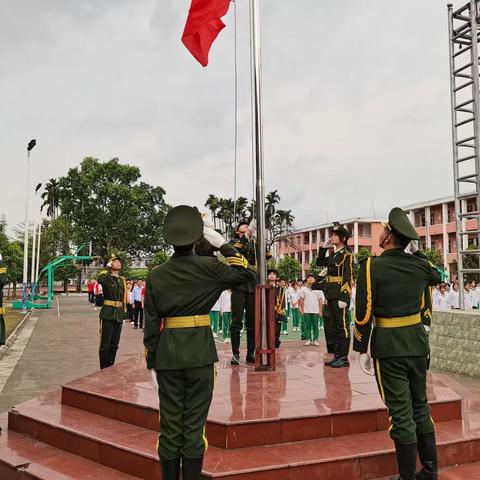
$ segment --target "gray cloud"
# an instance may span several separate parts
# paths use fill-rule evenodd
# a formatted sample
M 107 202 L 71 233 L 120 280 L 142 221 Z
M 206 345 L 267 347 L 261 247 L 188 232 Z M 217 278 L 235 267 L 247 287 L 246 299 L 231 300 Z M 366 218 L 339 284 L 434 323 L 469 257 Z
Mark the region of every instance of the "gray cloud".
M 31 0 L 1 1 L 0 25 L 0 166 L 0 214 L 4 212 L 10 225 L 20 222 L 23 216 L 26 141 L 35 136 L 39 146 L 33 151 L 32 185 L 63 174 L 88 154 L 105 160 L 114 157 L 140 166 L 145 180 L 165 187 L 169 203 L 202 204 L 208 194 L 233 195 L 233 11 L 224 18 L 227 26 L 213 46 L 209 66 L 204 70 L 179 43 L 190 0 L 94 1 Z M 294 211 L 299 226 L 320 223 L 330 219 L 372 215 L 372 201 L 378 214 L 384 215 L 392 206 L 447 195 L 452 192 L 446 6 L 437 0 L 398 0 L 385 7 L 385 0 L 339 2 L 335 0 L 302 0 L 297 2 L 262 0 L 266 188 L 280 190 L 283 206 Z M 239 168 L 238 193 L 249 197 L 252 192 L 250 130 L 248 0 L 238 0 Z

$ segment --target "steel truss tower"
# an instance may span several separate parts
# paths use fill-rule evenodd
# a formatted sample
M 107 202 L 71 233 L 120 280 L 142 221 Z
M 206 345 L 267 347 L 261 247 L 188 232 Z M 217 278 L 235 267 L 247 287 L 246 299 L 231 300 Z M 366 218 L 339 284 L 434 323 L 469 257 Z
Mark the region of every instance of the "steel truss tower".
M 480 268 L 464 268 L 465 255 L 473 255 L 480 260 L 480 130 L 479 37 L 480 13 L 480 0 L 472 0 L 455 11 L 452 4 L 448 4 L 450 73 L 452 130 L 456 234 L 458 275 L 460 296 L 460 308 L 464 308 L 464 275 L 470 273 L 480 273 Z M 467 200 L 473 196 L 476 201 L 476 207 L 467 206 Z M 476 247 L 468 249 L 470 241 L 475 239 Z

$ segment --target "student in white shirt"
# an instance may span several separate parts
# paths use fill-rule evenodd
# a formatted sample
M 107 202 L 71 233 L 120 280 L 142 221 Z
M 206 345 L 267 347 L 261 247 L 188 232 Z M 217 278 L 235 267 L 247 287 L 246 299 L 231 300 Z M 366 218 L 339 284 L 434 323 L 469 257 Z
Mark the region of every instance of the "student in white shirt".
M 452 285 L 449 293 L 450 307 L 450 308 L 455 309 L 459 309 L 459 288 L 457 283 L 452 283 Z
M 446 288 L 444 284 L 440 284 L 439 291 L 437 295 L 433 299 L 433 309 L 436 310 L 449 310 L 450 308 L 450 298 L 447 292 L 446 293 Z
M 467 282 L 464 285 L 464 308 L 465 310 L 469 310 L 473 308 L 472 297 L 470 289 L 470 284 L 471 283 Z
M 476 285 L 475 281 L 472 281 L 470 285 L 470 290 L 472 307 L 473 309 L 477 309 L 479 308 L 480 298 L 480 287 Z
M 295 332 L 300 331 L 300 324 L 301 320 L 300 307 L 299 300 L 300 302 L 300 292 L 296 282 L 292 282 L 287 294 L 291 309 L 293 331 Z
M 226 290 L 221 293 L 220 299 L 220 310 L 222 326 L 222 330 L 224 343 L 230 343 L 230 334 L 231 312 L 231 290 Z
M 306 286 L 301 290 L 300 295 L 301 308 L 305 323 L 306 346 L 314 345 L 315 346 L 319 346 L 319 323 L 323 308 L 324 298 L 325 298 L 323 292 L 319 290 L 312 290 L 311 288 L 315 281 L 315 277 L 312 275 L 308 275 L 306 282 Z

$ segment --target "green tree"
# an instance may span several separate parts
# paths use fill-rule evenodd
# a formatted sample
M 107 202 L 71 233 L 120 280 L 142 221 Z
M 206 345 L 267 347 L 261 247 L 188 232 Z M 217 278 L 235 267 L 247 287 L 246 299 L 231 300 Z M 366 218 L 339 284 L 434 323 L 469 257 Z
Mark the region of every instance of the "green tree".
M 60 187 L 59 183 L 57 179 L 51 178 L 44 188 L 44 191 L 41 196 L 43 200 L 40 210 L 41 212 L 46 206 L 46 213 L 47 217 L 54 219 L 58 216 L 58 212 L 60 196 Z
M 316 258 L 313 258 L 311 262 L 309 263 L 309 267 L 308 274 L 311 274 L 317 277 L 319 276 L 322 270 L 321 268 L 316 265 Z
M 80 167 L 70 169 L 67 175 L 58 179 L 59 189 L 59 216 L 67 221 L 72 229 L 72 241 L 77 244 L 93 241 L 93 254 L 108 259 L 113 251 L 117 250 L 133 255 L 149 253 L 166 247 L 162 234 L 162 226 L 169 207 L 164 200 L 165 192 L 162 187 L 155 187 L 140 181 L 140 172 L 138 167 L 122 164 L 115 158 L 104 163 L 95 158 L 88 157 L 81 162 Z
M 434 264 L 435 265 L 443 269 L 444 265 L 443 261 L 444 261 L 442 252 L 439 250 L 434 249 L 430 248 L 431 249 L 426 249 L 421 252 L 426 256 L 427 260 Z
M 166 251 L 162 250 L 157 252 L 156 252 L 151 261 L 149 265 L 149 268 L 153 268 L 158 265 L 162 264 L 169 260 L 170 256 Z
M 23 250 L 21 246 L 18 242 L 9 240 L 6 234 L 6 226 L 5 222 L 0 222 L 0 253 L 1 253 L 7 269 L 7 277 L 9 281 L 13 283 L 13 293 L 16 294 L 16 284 L 22 281 L 23 267 Z
M 371 255 L 370 251 L 365 247 L 361 247 L 355 257 L 355 259 L 353 267 L 354 270 L 353 275 L 355 279 L 358 277 L 358 273 L 360 264 L 366 259 L 372 256 Z
M 283 277 L 290 281 L 297 280 L 301 273 L 301 266 L 299 261 L 287 254 L 286 256 L 279 260 L 277 266 L 279 273 L 280 277 Z
M 480 257 L 475 254 L 465 254 L 463 257 L 463 269 L 480 269 Z M 480 275 L 476 273 L 468 273 L 464 275 L 464 280 L 469 282 L 474 281 L 478 283 L 480 279 Z M 470 244 L 467 249 L 470 250 L 477 250 L 478 248 L 476 244 Z

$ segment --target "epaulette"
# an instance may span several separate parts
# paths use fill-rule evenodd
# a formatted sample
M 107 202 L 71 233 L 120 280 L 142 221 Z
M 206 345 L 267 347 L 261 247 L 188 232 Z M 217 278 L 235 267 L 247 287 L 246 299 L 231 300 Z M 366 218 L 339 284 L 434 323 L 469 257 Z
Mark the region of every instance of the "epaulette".
M 109 273 L 108 270 L 103 270 L 99 272 L 98 276 L 107 274 Z

